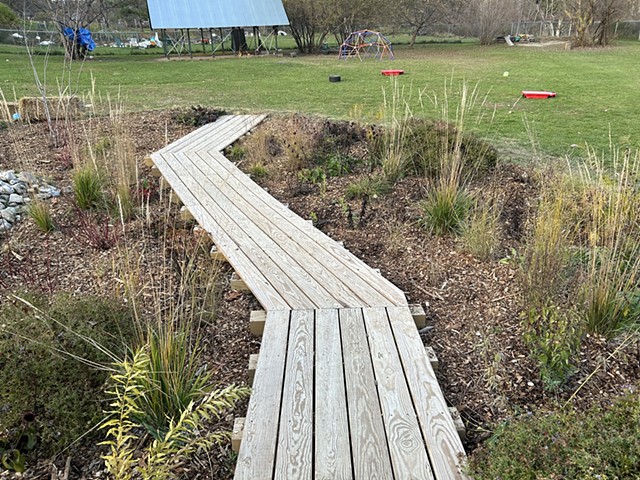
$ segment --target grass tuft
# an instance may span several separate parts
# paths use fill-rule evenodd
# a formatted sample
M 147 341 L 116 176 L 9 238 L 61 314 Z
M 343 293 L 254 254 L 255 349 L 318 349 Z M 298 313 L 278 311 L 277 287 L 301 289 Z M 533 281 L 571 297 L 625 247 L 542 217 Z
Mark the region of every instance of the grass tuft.
M 419 205 L 422 211 L 422 215 L 420 219 L 421 224 L 431 232 L 439 236 L 443 236 L 449 234 L 457 234 L 461 232 L 468 215 L 471 205 L 471 199 L 469 195 L 457 185 L 444 182 L 439 182 L 433 188 L 429 190 L 425 198 Z
M 501 209 L 495 200 L 492 201 L 476 202 L 468 219 L 462 226 L 462 238 L 466 249 L 476 257 L 483 260 L 489 260 L 494 258 L 500 246 L 501 230 L 500 217 Z
M 32 200 L 27 210 L 27 214 L 35 223 L 40 230 L 46 233 L 54 230 L 55 226 L 49 205 L 43 201 L 36 198 Z
M 82 209 L 86 210 L 94 208 L 101 205 L 104 200 L 103 182 L 100 174 L 91 166 L 87 165 L 76 170 L 73 175 L 73 186 L 76 203 Z

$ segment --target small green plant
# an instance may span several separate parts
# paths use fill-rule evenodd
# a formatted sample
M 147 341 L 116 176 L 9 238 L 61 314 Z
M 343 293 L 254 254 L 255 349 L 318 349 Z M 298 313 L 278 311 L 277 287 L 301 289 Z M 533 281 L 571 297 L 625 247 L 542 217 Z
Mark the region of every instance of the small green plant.
M 338 177 L 346 175 L 351 173 L 353 167 L 354 161 L 352 158 L 337 154 L 332 156 L 325 160 L 324 165 L 327 176 L 332 177 Z
M 46 233 L 52 231 L 55 227 L 49 206 L 48 204 L 38 198 L 32 200 L 28 207 L 27 212 L 29 216 L 35 223 L 40 230 Z
M 16 430 L 14 438 L 6 439 L 0 439 L 0 465 L 10 471 L 21 473 L 25 471 L 26 467 L 27 455 L 37 446 L 37 433 L 34 424 L 35 416 L 31 411 L 23 415 L 22 426 Z
M 345 195 L 347 199 L 355 199 L 374 198 L 386 194 L 390 191 L 391 187 L 384 177 L 380 176 L 367 176 L 350 184 L 346 187 Z
M 320 185 L 326 181 L 326 173 L 322 167 L 315 167 L 310 169 L 304 169 L 298 172 L 298 179 L 302 182 L 308 183 L 316 185 Z
M 230 159 L 235 162 L 237 162 L 241 160 L 245 157 L 246 153 L 245 148 L 240 145 L 236 143 L 229 148 L 227 154 Z
M 443 236 L 449 234 L 457 234 L 461 232 L 463 225 L 467 218 L 471 205 L 471 198 L 465 191 L 456 185 L 445 182 L 438 182 L 433 188 L 429 190 L 425 198 L 420 204 L 422 215 L 420 219 L 421 224 L 431 232 L 439 236 Z
M 255 163 L 249 167 L 248 171 L 251 175 L 253 177 L 257 179 L 266 177 L 268 175 L 268 171 L 266 167 L 263 163 L 259 162 Z
M 240 400 L 249 395 L 249 388 L 231 386 L 221 389 L 209 388 L 208 392 L 197 400 L 192 399 L 177 412 L 168 412 L 165 420 L 166 426 L 162 434 L 157 436 L 144 450 L 141 457 L 135 457 L 136 446 L 140 441 L 138 430 L 143 424 L 139 423 L 139 418 L 145 418 L 146 405 L 141 405 L 148 392 L 150 386 L 157 389 L 158 385 L 150 384 L 150 379 L 157 375 L 154 371 L 157 367 L 145 349 L 141 348 L 136 351 L 131 359 L 116 365 L 118 372 L 111 375 L 112 386 L 108 393 L 113 397 L 109 418 L 101 425 L 101 429 L 106 430 L 106 440 L 102 443 L 109 447 L 109 453 L 103 457 L 108 471 L 117 480 L 131 479 L 136 469 L 144 480 L 155 480 L 175 478 L 175 470 L 188 458 L 200 448 L 210 448 L 228 438 L 229 433 L 215 429 L 207 433 L 198 434 L 206 429 L 209 422 L 218 420 Z
M 539 307 L 533 306 L 525 313 L 524 328 L 524 339 L 540 366 L 540 375 L 546 389 L 552 391 L 559 389 L 568 379 L 575 369 L 571 362 L 580 347 L 582 331 L 578 317 L 575 312 L 565 309 L 561 309 L 553 305 L 544 305 Z
M 91 209 L 101 205 L 104 200 L 104 185 L 100 174 L 91 166 L 87 165 L 76 170 L 73 175 L 73 186 L 76 203 L 82 209 Z
M 640 468 L 640 392 L 636 391 L 616 400 L 609 408 L 596 406 L 581 414 L 569 409 L 553 412 L 522 415 L 499 426 L 490 438 L 470 458 L 469 473 L 477 480 L 512 479 L 533 480 L 545 478 L 588 479 L 635 479 Z

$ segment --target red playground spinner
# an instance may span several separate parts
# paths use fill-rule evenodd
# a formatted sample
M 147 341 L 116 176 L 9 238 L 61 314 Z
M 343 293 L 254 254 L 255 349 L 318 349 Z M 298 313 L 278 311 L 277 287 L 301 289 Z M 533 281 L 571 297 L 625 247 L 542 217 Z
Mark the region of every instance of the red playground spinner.
M 382 70 L 381 73 L 386 76 L 394 76 L 401 75 L 405 73 L 404 70 Z
M 545 99 L 553 97 L 557 97 L 555 92 L 543 91 L 521 91 L 522 95 L 526 98 L 537 99 Z

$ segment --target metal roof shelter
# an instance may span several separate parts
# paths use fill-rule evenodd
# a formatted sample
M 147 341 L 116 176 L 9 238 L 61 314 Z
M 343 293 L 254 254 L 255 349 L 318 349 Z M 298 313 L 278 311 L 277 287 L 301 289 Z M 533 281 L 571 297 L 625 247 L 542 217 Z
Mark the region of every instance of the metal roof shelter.
M 276 26 L 288 25 L 289 22 L 281 0 L 147 0 L 151 25 L 153 29 L 197 29 L 243 27 Z
M 168 58 L 173 50 L 179 55 L 187 43 L 188 53 L 192 56 L 190 29 L 199 29 L 204 54 L 206 50 L 205 43 L 212 44 L 212 56 L 218 48 L 213 49 L 213 43 L 221 37 L 221 46 L 224 51 L 224 41 L 230 37 L 232 38 L 232 51 L 241 52 L 248 49 L 242 27 L 252 27 L 256 50 L 266 49 L 265 44 L 259 33 L 259 27 L 269 26 L 272 30 L 267 38 L 274 37 L 277 51 L 277 27 L 290 24 L 281 0 L 147 0 L 150 22 L 153 29 L 162 31 L 163 47 Z M 175 39 L 168 37 L 167 29 L 180 31 Z M 223 28 L 233 30 L 227 35 L 223 36 Z M 214 27 L 219 29 L 220 37 L 213 33 Z M 205 39 L 204 31 L 208 29 L 210 38 Z M 172 44 L 169 50 L 168 43 Z

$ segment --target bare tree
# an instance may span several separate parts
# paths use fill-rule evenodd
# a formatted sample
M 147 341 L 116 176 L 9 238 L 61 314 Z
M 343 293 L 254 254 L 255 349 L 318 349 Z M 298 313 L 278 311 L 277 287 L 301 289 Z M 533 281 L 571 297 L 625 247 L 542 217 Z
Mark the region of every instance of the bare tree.
M 429 23 L 437 19 L 443 18 L 450 3 L 445 0 L 399 0 L 396 4 L 397 16 L 400 23 L 404 26 L 409 26 L 411 30 L 410 48 L 413 48 L 416 38 L 420 31 Z
M 290 22 L 290 29 L 299 51 L 303 53 L 312 53 L 317 52 L 330 31 L 327 15 L 328 17 L 327 3 L 323 1 L 317 2 L 314 0 L 284 0 L 283 4 Z
M 571 21 L 575 29 L 576 38 L 573 44 L 578 47 L 584 47 L 593 45 L 606 46 L 611 42 L 611 27 L 613 23 L 627 14 L 631 14 L 633 8 L 634 2 L 627 0 L 565 0 L 565 11 L 567 16 Z
M 498 34 L 510 29 L 510 24 L 517 19 L 520 14 L 520 5 L 518 0 L 469 0 L 466 12 L 466 23 L 471 33 L 479 38 L 481 44 L 486 45 L 492 43 Z

